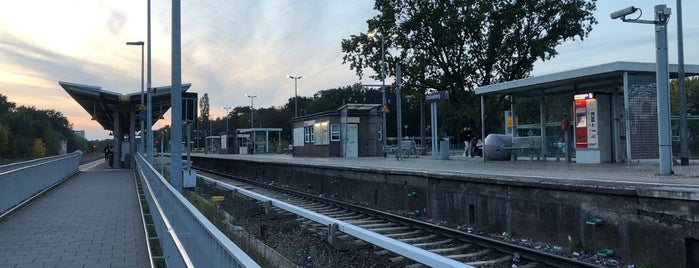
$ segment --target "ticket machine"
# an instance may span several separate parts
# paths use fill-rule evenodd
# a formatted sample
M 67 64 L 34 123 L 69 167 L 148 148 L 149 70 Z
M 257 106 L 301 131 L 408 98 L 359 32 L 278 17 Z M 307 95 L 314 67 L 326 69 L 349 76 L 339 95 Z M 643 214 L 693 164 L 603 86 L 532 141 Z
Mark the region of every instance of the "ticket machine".
M 574 134 L 576 153 L 576 163 L 594 163 L 609 162 L 611 158 L 610 146 L 611 140 L 609 129 L 610 118 L 609 113 L 609 96 L 603 95 L 597 96 L 593 93 L 585 93 L 574 95 L 574 111 L 575 115 L 574 130 Z

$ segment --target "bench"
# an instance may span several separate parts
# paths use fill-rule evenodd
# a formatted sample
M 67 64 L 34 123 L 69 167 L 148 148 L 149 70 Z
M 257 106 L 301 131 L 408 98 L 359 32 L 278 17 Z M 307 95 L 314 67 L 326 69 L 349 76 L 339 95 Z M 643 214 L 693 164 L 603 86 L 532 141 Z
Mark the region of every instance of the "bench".
M 539 155 L 541 147 L 541 136 L 526 136 L 522 137 L 512 137 L 512 146 L 508 147 L 502 147 L 505 149 L 512 149 L 512 159 L 515 160 L 519 152 L 526 152 L 530 155 L 530 160 L 534 160 L 533 159 L 536 154 L 538 160 L 540 159 Z
M 402 153 L 401 158 L 410 158 L 412 154 L 416 159 L 418 156 L 418 150 L 414 140 L 402 140 L 400 144 L 401 149 Z M 398 153 L 398 148 L 396 148 L 396 153 Z

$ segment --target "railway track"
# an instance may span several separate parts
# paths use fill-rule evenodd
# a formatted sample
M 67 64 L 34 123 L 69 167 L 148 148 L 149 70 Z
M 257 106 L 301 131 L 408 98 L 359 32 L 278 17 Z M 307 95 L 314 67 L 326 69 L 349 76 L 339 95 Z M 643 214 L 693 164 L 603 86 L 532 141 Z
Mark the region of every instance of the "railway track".
M 232 185 L 273 199 L 278 200 L 376 234 L 380 238 L 376 241 L 388 241 L 388 246 L 358 238 L 340 230 L 335 226 L 328 226 L 326 222 L 302 215 L 298 219 L 306 229 L 315 231 L 322 235 L 328 235 L 329 242 L 338 249 L 378 246 L 375 254 L 389 254 L 391 260 L 400 263 L 406 263 L 406 267 L 424 267 L 423 263 L 431 263 L 411 254 L 402 255 L 391 249 L 394 244 L 406 244 L 454 261 L 465 267 L 471 266 L 476 267 L 600 267 L 592 264 L 536 250 L 518 245 L 432 224 L 361 206 L 272 185 L 253 180 L 236 177 L 215 171 L 199 169 L 206 174 L 213 174 L 216 178 L 199 175 L 201 179 L 220 188 L 231 190 L 228 185 Z M 284 210 L 278 213 L 289 213 Z

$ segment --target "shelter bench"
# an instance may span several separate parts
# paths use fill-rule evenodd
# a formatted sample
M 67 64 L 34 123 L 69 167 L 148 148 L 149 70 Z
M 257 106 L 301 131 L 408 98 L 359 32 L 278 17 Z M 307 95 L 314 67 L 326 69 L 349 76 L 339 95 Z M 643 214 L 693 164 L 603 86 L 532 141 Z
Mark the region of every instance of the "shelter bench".
M 538 155 L 540 151 L 541 147 L 541 136 L 525 136 L 521 137 L 512 137 L 512 146 L 507 147 L 506 145 L 503 149 L 512 149 L 512 159 L 515 160 L 519 152 L 528 153 L 532 162 L 535 155 L 537 156 L 537 160 L 540 159 Z

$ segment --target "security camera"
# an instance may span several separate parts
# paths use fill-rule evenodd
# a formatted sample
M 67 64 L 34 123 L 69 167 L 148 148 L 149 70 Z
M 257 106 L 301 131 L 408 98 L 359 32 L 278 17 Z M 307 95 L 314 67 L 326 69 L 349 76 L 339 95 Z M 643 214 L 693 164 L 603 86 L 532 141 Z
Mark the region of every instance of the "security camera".
M 638 10 L 634 6 L 630 6 L 630 7 L 625 8 L 611 13 L 610 15 L 611 19 L 615 19 L 622 18 L 622 19 L 626 16 L 634 13 Z

